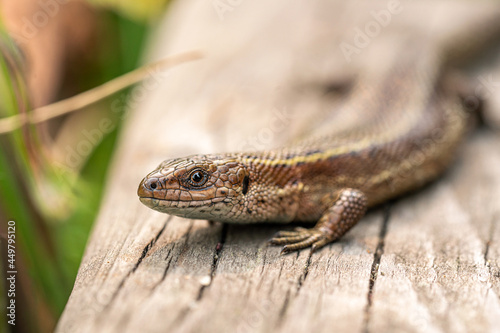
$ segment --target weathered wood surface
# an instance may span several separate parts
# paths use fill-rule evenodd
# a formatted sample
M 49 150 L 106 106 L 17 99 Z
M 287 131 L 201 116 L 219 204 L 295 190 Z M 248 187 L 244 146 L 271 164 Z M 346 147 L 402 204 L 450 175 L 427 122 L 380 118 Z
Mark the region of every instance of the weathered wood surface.
M 419 29 L 439 39 L 460 25 L 466 26 L 486 13 L 478 3 L 452 4 L 435 2 L 412 4 L 401 1 L 402 11 L 391 17 L 391 23 L 348 63 L 338 47 L 342 41 L 352 42 L 354 29 L 374 20 L 369 11 L 388 9 L 387 1 L 363 7 L 325 1 L 269 1 L 223 2 L 232 9 L 222 13 L 214 7 L 219 1 L 182 1 L 172 9 L 155 42 L 155 57 L 162 57 L 183 50 L 202 49 L 206 59 L 179 67 L 166 74 L 156 73 L 131 95 L 131 112 L 107 183 L 107 193 L 81 265 L 74 289 L 57 328 L 58 332 L 275 332 L 494 332 L 500 327 L 500 158 L 500 135 L 483 128 L 470 137 L 455 164 L 443 178 L 422 190 L 369 213 L 367 217 L 341 240 L 311 255 L 309 250 L 280 257 L 280 248 L 266 246 L 267 239 L 282 227 L 273 225 L 228 226 L 167 216 L 148 209 L 137 200 L 136 188 L 141 178 L 164 159 L 188 154 L 275 146 L 309 131 L 330 120 L 332 111 L 342 100 L 340 95 L 325 92 L 325 84 L 334 85 L 352 70 L 375 67 L 383 62 L 379 52 L 390 52 L 389 32 Z M 354 116 L 347 114 L 334 119 L 350 120 Z

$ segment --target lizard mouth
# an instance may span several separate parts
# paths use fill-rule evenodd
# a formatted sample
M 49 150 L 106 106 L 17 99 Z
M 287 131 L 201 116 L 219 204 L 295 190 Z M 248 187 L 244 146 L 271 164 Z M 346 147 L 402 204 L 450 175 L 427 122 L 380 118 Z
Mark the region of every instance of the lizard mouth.
M 212 204 L 212 207 L 207 207 L 206 203 L 198 201 L 188 202 L 176 201 L 153 198 L 154 197 L 138 197 L 142 204 L 152 209 L 160 212 L 185 218 L 217 220 L 224 220 L 223 216 L 229 212 L 230 207 L 226 204 L 222 202 Z
M 139 197 L 140 202 L 142 203 L 146 206 L 154 209 L 154 207 L 159 206 L 159 201 L 161 200 L 150 197 Z

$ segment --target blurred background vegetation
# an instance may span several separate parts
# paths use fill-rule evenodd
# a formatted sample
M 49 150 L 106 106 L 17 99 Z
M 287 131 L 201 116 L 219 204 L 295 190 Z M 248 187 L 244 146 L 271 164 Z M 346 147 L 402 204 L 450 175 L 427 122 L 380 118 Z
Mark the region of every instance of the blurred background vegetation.
M 26 1 L 0 1 L 0 236 L 2 252 L 1 315 L 6 318 L 6 295 L 5 276 L 7 260 L 6 250 L 7 222 L 12 219 L 16 224 L 16 326 L 7 325 L 5 320 L 1 321 L 0 331 L 39 332 L 52 331 L 69 297 L 93 222 L 98 212 L 107 172 L 127 106 L 128 91 L 122 91 L 83 109 L 33 125 L 14 126 L 31 110 L 80 93 L 136 68 L 141 62 L 141 55 L 145 41 L 168 4 L 166 0 L 135 1 L 131 0 L 26 0 Z

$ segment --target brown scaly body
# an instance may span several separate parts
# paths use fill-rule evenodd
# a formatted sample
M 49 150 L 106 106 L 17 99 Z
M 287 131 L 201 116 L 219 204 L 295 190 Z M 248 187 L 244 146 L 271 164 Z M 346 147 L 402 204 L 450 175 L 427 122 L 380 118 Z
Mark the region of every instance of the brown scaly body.
M 274 244 L 285 244 L 283 251 L 287 252 L 311 246 L 314 250 L 342 236 L 363 216 L 367 208 L 419 187 L 438 176 L 449 164 L 465 132 L 468 114 L 463 110 L 458 93 L 445 88 L 441 83 L 441 65 L 436 57 L 416 53 L 401 58 L 386 70 L 383 80 L 367 81 L 354 87 L 355 103 L 343 105 L 354 112 L 362 110 L 360 119 L 355 126 L 325 136 L 313 137 L 281 149 L 270 151 L 213 155 L 196 155 L 164 162 L 141 182 L 138 192 L 141 202 L 153 209 L 173 215 L 232 223 L 281 222 L 304 221 L 317 223 L 313 229 L 298 228 L 294 231 L 279 232 L 270 242 Z

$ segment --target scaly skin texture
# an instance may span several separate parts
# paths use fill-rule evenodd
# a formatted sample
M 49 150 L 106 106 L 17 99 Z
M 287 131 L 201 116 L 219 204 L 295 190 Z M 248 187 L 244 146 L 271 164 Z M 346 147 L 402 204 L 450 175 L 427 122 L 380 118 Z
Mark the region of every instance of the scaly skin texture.
M 270 243 L 285 245 L 283 253 L 311 246 L 313 250 L 341 237 L 364 215 L 367 208 L 421 186 L 439 175 L 450 162 L 465 132 L 468 114 L 463 110 L 457 93 L 441 84 L 440 64 L 438 58 L 417 53 L 413 56 L 405 55 L 383 75 L 384 79 L 357 85 L 352 93 L 357 98 L 345 107 L 365 110 L 356 126 L 321 137 L 313 137 L 278 150 L 246 153 L 234 153 L 215 155 L 196 155 L 164 162 L 140 182 L 138 192 L 141 202 L 150 208 L 166 213 L 184 217 L 234 223 L 278 222 L 285 223 L 297 221 L 318 223 L 311 229 L 298 228 L 294 231 L 279 232 Z

